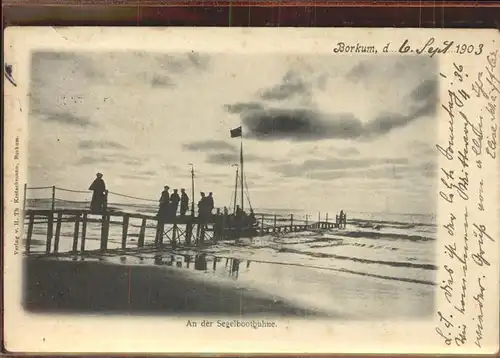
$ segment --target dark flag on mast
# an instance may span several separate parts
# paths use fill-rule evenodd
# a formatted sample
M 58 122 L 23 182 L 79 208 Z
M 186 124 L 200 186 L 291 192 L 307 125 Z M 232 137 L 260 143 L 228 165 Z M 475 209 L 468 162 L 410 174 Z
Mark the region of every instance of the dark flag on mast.
M 240 127 L 242 126 L 238 127 L 234 129 L 230 130 L 230 132 L 231 138 L 240 137 L 242 136 L 242 127 Z

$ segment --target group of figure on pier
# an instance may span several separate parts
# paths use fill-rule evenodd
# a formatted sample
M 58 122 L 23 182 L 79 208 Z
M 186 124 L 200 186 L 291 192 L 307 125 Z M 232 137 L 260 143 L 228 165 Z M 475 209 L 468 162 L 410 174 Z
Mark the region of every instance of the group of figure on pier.
M 165 185 L 159 200 L 159 210 L 157 216 L 164 219 L 176 218 L 180 203 L 180 216 L 184 217 L 189 207 L 189 198 L 186 193 L 184 188 L 181 189 L 181 194 L 178 193 L 178 189 L 174 189 L 172 194 L 169 193 L 170 186 Z

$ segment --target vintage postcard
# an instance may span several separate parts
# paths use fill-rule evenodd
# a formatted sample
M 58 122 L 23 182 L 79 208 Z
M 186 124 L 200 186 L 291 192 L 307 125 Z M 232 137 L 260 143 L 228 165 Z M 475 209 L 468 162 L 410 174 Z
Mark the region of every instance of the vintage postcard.
M 498 110 L 500 92 L 499 33 L 495 30 L 395 29 L 202 28 L 11 28 L 5 31 L 4 263 L 5 340 L 9 351 L 50 352 L 387 353 L 495 353 L 499 347 L 499 213 Z

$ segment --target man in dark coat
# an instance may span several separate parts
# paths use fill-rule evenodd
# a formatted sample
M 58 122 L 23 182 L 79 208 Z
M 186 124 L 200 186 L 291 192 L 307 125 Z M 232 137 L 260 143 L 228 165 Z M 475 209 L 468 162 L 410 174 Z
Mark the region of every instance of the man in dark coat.
M 160 218 L 165 218 L 168 214 L 168 209 L 170 201 L 169 188 L 169 186 L 165 185 L 160 198 L 159 201 L 159 210 L 157 216 Z
M 181 200 L 179 195 L 178 193 L 178 189 L 174 189 L 174 191 L 170 197 L 170 209 L 169 214 L 172 218 L 176 217 L 179 204 L 180 200 Z
M 198 216 L 200 220 L 206 220 L 207 206 L 207 199 L 204 192 L 200 192 L 201 198 L 198 203 Z
M 207 216 L 210 217 L 214 208 L 214 203 L 213 194 L 214 193 L 210 192 L 206 200 L 207 202 Z
M 96 178 L 88 189 L 93 191 L 93 193 L 90 207 L 92 212 L 101 212 L 104 210 L 105 206 L 106 192 L 107 194 L 105 183 L 102 178 L 104 176 L 100 173 L 96 173 Z
M 180 210 L 180 214 L 181 216 L 185 216 L 185 214 L 188 210 L 189 206 L 189 200 L 188 196 L 185 191 L 185 189 L 181 189 L 181 197 Z

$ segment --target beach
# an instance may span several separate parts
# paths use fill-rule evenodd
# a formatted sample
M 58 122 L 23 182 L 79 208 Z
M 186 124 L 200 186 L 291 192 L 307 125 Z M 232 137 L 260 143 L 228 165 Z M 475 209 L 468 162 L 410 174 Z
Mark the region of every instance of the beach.
M 167 245 L 160 249 L 153 244 L 155 226 L 147 227 L 145 247 L 138 250 L 137 243 L 140 220 L 130 221 L 126 249 L 121 249 L 121 223 L 111 224 L 107 252 L 100 252 L 100 223 L 89 222 L 87 227 L 86 252 L 72 253 L 73 223 L 63 222 L 58 255 L 45 255 L 46 221 L 35 224 L 31 246 L 32 257 L 26 258 L 26 283 L 25 308 L 32 312 L 65 311 L 78 313 L 155 314 L 260 315 L 310 317 L 335 317 L 349 320 L 400 319 L 418 319 L 432 315 L 434 304 L 435 274 L 435 243 L 436 227 L 433 217 L 398 215 L 367 215 L 350 218 L 346 229 L 313 230 L 283 233 L 194 245 L 179 242 L 175 249 Z
M 180 275 L 173 269 L 146 266 L 118 265 L 94 262 L 28 258 L 25 262 L 26 286 L 24 302 L 25 309 L 31 312 L 68 312 L 114 314 L 167 314 L 171 315 L 205 313 L 230 315 L 271 314 L 282 316 L 315 316 L 322 315 L 320 311 L 292 306 L 272 296 L 232 285 L 219 285 L 201 280 L 196 280 L 185 275 Z

